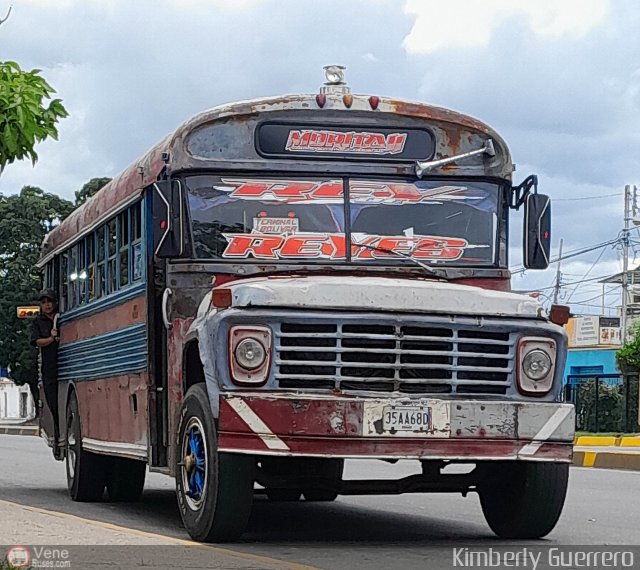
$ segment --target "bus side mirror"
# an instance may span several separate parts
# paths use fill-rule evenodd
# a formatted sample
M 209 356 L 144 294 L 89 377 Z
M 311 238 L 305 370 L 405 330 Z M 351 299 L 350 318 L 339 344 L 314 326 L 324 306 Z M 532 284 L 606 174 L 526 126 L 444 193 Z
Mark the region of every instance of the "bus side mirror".
M 524 267 L 528 269 L 546 269 L 550 262 L 550 227 L 551 221 L 550 202 L 550 198 L 545 195 L 535 193 L 531 193 L 526 196 L 524 203 L 524 229 L 523 233 L 524 241 Z
M 152 184 L 153 245 L 154 255 L 160 258 L 180 257 L 184 253 L 185 247 L 186 224 L 182 183 L 178 180 L 163 180 Z

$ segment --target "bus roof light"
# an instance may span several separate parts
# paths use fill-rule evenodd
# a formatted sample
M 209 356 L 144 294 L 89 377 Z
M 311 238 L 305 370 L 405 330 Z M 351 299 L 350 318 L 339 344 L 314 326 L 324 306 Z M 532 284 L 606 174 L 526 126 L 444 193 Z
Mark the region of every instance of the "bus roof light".
M 343 95 L 343 102 L 345 106 L 345 107 L 349 108 L 352 106 L 353 102 L 353 95 L 349 93 Z
M 323 68 L 325 72 L 326 84 L 329 85 L 341 85 L 345 84 L 345 67 L 340 65 L 328 65 Z
M 326 81 L 320 90 L 320 96 L 333 95 L 342 95 L 350 93 L 350 89 L 345 82 L 345 67 L 338 65 L 329 65 L 324 67 Z M 324 107 L 324 100 L 316 97 L 319 107 Z
M 370 96 L 368 100 L 371 108 L 373 109 L 371 110 L 375 110 L 379 107 L 380 98 L 376 96 Z
M 326 95 L 322 93 L 316 95 L 316 101 L 319 107 L 322 108 L 323 108 L 326 103 Z

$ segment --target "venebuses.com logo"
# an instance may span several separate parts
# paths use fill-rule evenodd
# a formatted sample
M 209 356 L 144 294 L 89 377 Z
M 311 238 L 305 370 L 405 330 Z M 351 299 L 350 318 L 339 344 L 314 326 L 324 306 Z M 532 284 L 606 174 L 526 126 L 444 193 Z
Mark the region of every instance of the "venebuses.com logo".
M 6 552 L 3 558 L 0 558 L 0 570 L 17 570 L 22 569 L 29 570 L 33 570 L 41 568 L 71 568 L 71 562 L 69 550 L 65 548 L 42 546 L 33 546 L 29 547 L 21 546 L 12 546 Z
M 5 558 L 9 569 L 15 569 L 28 568 L 31 563 L 31 553 L 26 547 L 20 546 L 13 546 L 6 554 Z

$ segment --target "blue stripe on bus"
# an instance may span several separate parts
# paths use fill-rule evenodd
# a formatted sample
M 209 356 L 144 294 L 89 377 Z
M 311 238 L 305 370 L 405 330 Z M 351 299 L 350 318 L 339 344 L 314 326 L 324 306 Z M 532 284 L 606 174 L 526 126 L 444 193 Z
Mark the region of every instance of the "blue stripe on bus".
M 65 312 L 60 315 L 60 325 L 67 323 L 77 319 L 91 315 L 115 307 L 140 295 L 146 291 L 146 283 L 143 282 L 124 289 L 116 293 L 112 293 L 105 297 Z
M 58 375 L 60 381 L 93 379 L 143 371 L 147 368 L 147 360 L 148 354 L 146 324 L 143 323 L 94 337 L 62 345 L 59 350 Z

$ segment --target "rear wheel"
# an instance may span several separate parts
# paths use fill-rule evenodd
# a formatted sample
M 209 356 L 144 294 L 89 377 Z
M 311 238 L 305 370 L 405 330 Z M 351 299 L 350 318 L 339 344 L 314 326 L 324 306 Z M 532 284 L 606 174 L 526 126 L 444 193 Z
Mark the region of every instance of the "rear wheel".
M 236 541 L 245 530 L 252 508 L 255 459 L 249 456 L 217 452 L 217 431 L 212 416 L 209 400 L 204 384 L 196 384 L 190 388 L 184 399 L 179 423 L 175 465 L 177 496 L 180 513 L 186 529 L 194 540 L 206 542 Z
M 335 500 L 338 496 L 338 492 L 327 487 L 337 488 L 342 480 L 344 465 L 344 460 L 340 459 L 326 459 L 322 460 L 314 460 L 310 467 L 316 475 L 318 480 L 324 486 L 305 488 L 303 492 L 306 501 L 317 502 L 330 502 Z
M 146 472 L 146 463 L 143 461 L 125 458 L 118 458 L 114 457 L 109 459 L 106 484 L 108 497 L 112 501 L 133 502 L 139 500 L 143 491 Z
M 300 458 L 277 457 L 262 457 L 260 461 L 260 468 L 258 472 L 258 482 L 265 487 L 265 493 L 270 501 L 298 501 L 303 494 L 306 501 L 315 502 L 327 502 L 335 500 L 338 495 L 337 489 L 341 483 L 345 460 L 339 459 Z
M 481 506 L 487 522 L 495 534 L 502 538 L 511 539 L 522 539 L 541 538 L 553 530 L 561 514 L 566 496 L 569 473 L 569 464 L 537 462 L 508 462 L 492 464 L 490 474 L 479 487 Z
M 66 453 L 66 472 L 69 493 L 73 501 L 98 501 L 102 499 L 105 487 L 105 468 L 106 458 L 84 451 L 82 444 L 82 434 L 78 403 L 76 394 L 72 391 L 67 405 L 66 416 L 66 435 L 65 439 Z

